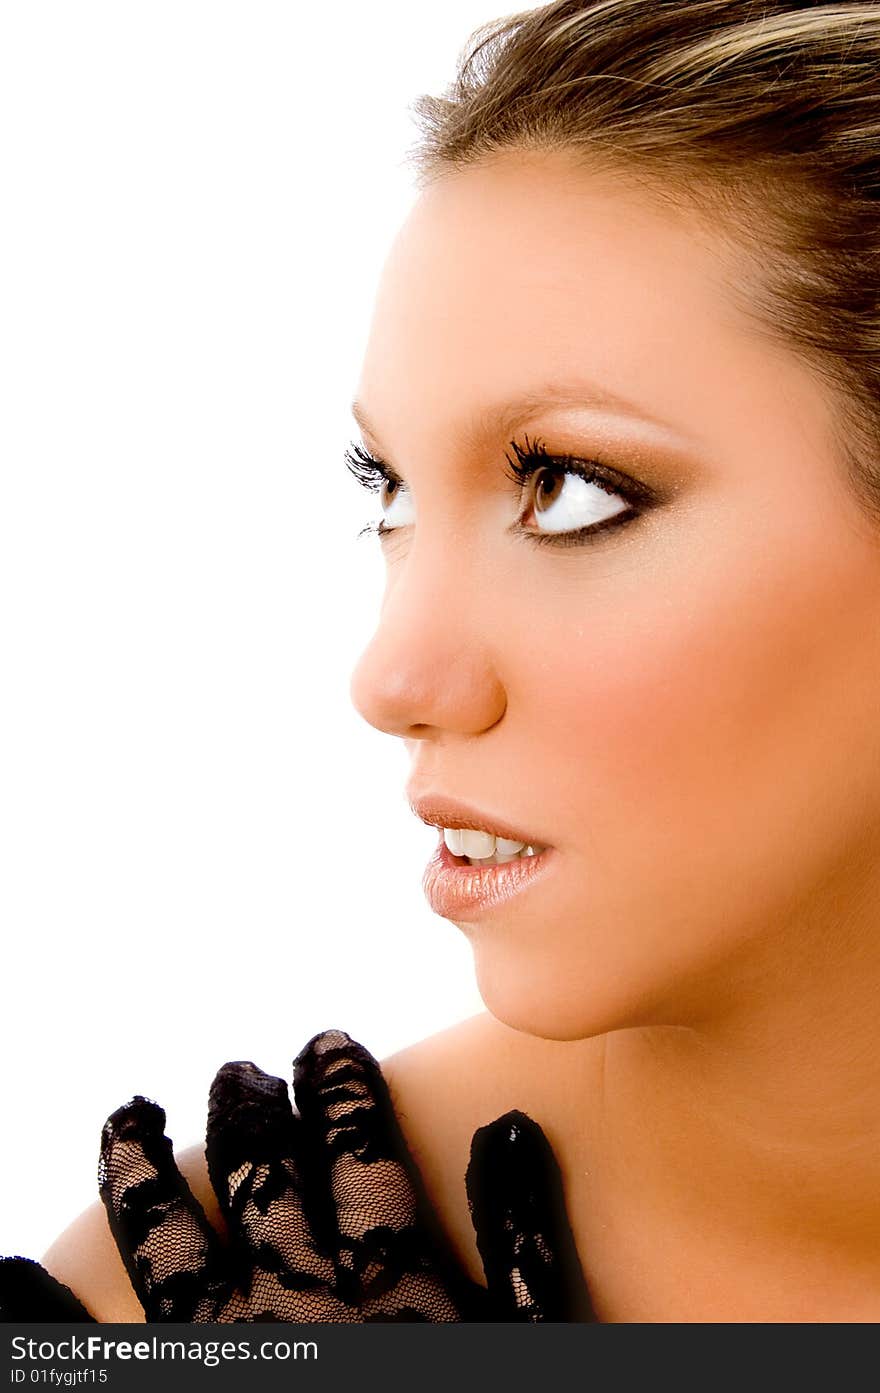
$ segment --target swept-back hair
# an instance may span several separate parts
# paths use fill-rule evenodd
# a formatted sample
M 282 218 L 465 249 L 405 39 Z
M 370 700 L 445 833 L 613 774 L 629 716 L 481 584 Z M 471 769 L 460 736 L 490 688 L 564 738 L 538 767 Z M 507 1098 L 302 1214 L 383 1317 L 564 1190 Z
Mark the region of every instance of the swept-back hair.
M 513 150 L 566 151 L 586 168 L 624 173 L 666 203 L 704 215 L 745 251 L 749 272 L 731 288 L 757 330 L 795 350 L 836 394 L 840 458 L 862 505 L 880 525 L 880 3 L 775 3 L 771 0 L 558 0 L 484 24 L 469 37 L 459 57 L 456 75 L 442 95 L 421 95 L 410 106 L 420 137 L 407 156 L 421 188 L 446 174 Z

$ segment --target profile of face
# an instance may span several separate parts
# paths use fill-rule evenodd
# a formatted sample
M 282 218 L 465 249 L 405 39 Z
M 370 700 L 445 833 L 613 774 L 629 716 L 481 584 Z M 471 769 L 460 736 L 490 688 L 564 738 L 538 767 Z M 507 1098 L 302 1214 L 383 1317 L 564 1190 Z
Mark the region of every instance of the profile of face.
M 378 627 L 352 674 L 351 699 L 368 723 L 404 741 L 411 758 L 410 794 L 457 797 L 554 847 L 553 869 L 491 913 L 459 926 L 472 943 L 479 988 L 488 1009 L 508 1026 L 554 1039 L 578 1038 L 638 1024 L 687 1024 L 734 1010 L 752 994 L 791 991 L 801 970 L 825 971 L 830 909 L 842 912 L 875 858 L 880 828 L 880 541 L 844 478 L 835 430 L 837 402 L 800 357 L 758 332 L 729 290 L 749 272 L 724 237 L 621 179 L 577 169 L 563 154 L 512 152 L 448 174 L 420 194 L 393 245 L 381 279 L 357 395 L 370 426 L 363 443 L 405 482 L 385 506 L 385 591 Z M 548 454 L 605 466 L 601 484 L 570 470 L 515 483 L 507 461 L 539 441 Z

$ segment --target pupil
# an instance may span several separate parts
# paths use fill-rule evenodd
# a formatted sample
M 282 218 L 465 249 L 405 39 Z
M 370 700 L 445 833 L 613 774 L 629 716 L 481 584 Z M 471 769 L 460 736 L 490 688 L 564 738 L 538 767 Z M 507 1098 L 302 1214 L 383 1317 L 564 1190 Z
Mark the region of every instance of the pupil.
M 561 483 L 561 476 L 545 466 L 542 470 L 539 480 L 539 486 L 537 492 L 540 496 L 553 490 L 544 490 L 543 479 L 551 479 L 556 484 Z M 551 497 L 550 501 L 553 501 Z

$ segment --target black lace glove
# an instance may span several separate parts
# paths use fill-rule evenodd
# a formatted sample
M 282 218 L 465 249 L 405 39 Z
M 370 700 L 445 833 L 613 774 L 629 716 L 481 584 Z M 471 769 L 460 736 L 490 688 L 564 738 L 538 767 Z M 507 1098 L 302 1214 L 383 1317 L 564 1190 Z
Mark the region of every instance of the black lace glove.
M 206 1144 L 209 1174 L 227 1225 L 230 1240 L 224 1245 L 207 1219 L 174 1162 L 172 1144 L 164 1134 L 165 1113 L 157 1104 L 138 1096 L 110 1116 L 102 1133 L 99 1185 L 113 1234 L 148 1322 L 586 1321 L 595 1319 L 565 1212 L 559 1169 L 541 1128 L 522 1112 L 511 1111 L 475 1133 L 465 1181 L 488 1287 L 473 1284 L 455 1264 L 400 1130 L 379 1064 L 365 1048 L 339 1029 L 314 1035 L 294 1061 L 295 1114 L 286 1084 L 249 1063 L 228 1063 L 219 1070 L 211 1086 Z M 5 1286 L 0 1262 L 0 1314 L 5 1319 L 23 1319 L 8 1291 L 12 1259 Z M 56 1283 L 55 1298 L 73 1295 Z
M 20 1256 L 0 1258 L 0 1321 L 79 1322 L 94 1322 L 94 1318 L 70 1290 L 55 1279 L 37 1262 Z

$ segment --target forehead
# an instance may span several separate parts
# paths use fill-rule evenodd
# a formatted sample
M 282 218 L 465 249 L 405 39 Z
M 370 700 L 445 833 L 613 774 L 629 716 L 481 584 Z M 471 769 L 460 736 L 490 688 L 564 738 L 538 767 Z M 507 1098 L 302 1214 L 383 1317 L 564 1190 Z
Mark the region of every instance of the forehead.
M 753 269 L 728 238 L 697 215 L 671 208 L 629 181 L 575 167 L 566 157 L 520 152 L 446 175 L 420 195 L 396 238 L 381 276 L 358 394 L 379 435 L 402 439 L 418 414 L 422 429 L 472 422 L 487 403 L 536 392 L 545 383 L 579 381 L 636 402 L 646 416 L 664 423 L 697 444 L 708 444 L 767 393 L 768 375 L 787 378 L 790 393 L 816 391 L 801 364 L 758 334 L 729 291 L 732 283 L 743 285 Z

